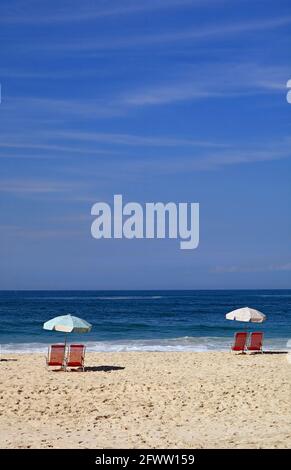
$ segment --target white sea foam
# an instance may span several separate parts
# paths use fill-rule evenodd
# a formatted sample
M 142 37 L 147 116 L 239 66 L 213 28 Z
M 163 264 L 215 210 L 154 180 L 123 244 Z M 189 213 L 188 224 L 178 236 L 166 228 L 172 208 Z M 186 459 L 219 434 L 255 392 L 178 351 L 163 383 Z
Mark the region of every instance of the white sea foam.
M 189 337 L 185 337 L 166 339 L 138 340 L 124 340 L 96 342 L 91 341 L 83 343 L 87 345 L 87 351 L 92 352 L 113 352 L 146 351 L 159 352 L 167 351 L 171 352 L 186 351 L 200 352 L 207 351 L 229 351 L 232 342 L 232 338 L 226 337 Z M 9 353 L 29 353 L 34 352 L 43 353 L 47 351 L 48 344 L 44 343 L 7 343 L 1 345 L 2 354 Z M 275 350 L 288 351 L 287 339 L 283 338 L 266 339 L 264 342 L 264 350 Z M 71 342 L 74 342 L 72 337 Z

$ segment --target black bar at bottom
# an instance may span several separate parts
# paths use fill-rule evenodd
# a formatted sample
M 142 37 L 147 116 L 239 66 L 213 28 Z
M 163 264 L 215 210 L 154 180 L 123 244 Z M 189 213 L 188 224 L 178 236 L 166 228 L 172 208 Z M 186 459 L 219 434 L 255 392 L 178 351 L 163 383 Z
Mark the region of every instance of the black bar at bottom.
M 86 468 L 91 467 L 99 468 L 109 465 L 118 468 L 141 468 L 148 465 L 161 466 L 168 466 L 172 465 L 187 466 L 202 468 L 206 465 L 213 464 L 233 468 L 235 464 L 244 465 L 261 465 L 265 463 L 274 464 L 283 464 L 291 458 L 291 449 L 261 449 L 257 450 L 237 449 L 224 450 L 204 449 L 188 449 L 184 450 L 178 449 L 157 449 L 153 450 L 149 449 L 134 450 L 128 449 L 110 449 L 96 450 L 91 449 L 85 450 L 43 449 L 4 449 L 0 451 L 0 460 L 1 464 L 16 464 L 33 466 L 34 464 L 38 466 L 42 464 L 59 466 L 59 464 L 74 465 L 79 465 Z

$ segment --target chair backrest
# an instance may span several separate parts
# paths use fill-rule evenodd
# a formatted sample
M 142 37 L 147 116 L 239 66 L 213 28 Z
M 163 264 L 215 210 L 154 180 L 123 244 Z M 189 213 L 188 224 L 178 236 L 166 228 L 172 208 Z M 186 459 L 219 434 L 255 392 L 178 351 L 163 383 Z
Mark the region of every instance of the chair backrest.
M 251 335 L 250 343 L 248 347 L 248 349 L 256 350 L 260 350 L 262 347 L 263 337 L 263 333 L 261 332 L 252 332 Z
M 68 363 L 82 363 L 84 359 L 85 350 L 85 346 L 81 344 L 71 344 L 69 347 L 68 359 Z
M 247 336 L 248 335 L 247 332 L 237 332 L 235 335 L 235 339 L 233 347 L 232 345 L 232 350 L 237 351 L 244 351 L 246 346 Z
M 65 345 L 63 344 L 53 344 L 55 345 L 51 345 L 49 349 L 49 362 L 54 363 L 63 363 L 65 354 Z

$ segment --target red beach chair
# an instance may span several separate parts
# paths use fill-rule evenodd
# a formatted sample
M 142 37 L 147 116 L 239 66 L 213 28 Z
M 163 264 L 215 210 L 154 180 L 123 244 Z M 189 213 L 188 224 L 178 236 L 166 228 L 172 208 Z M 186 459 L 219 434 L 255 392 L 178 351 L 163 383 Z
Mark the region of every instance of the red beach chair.
M 62 370 L 63 366 L 64 368 L 65 360 L 65 344 L 55 344 L 48 347 L 48 355 L 46 359 L 46 363 L 47 367 L 52 366 L 60 366 Z
M 85 346 L 81 344 L 71 344 L 69 347 L 68 356 L 66 364 L 66 367 L 75 368 L 73 367 L 81 368 L 84 372 L 84 366 L 85 350 Z
M 263 338 L 263 333 L 261 332 L 253 332 L 252 331 L 249 345 L 247 346 L 247 350 L 250 351 L 259 352 L 263 352 L 262 348 Z
M 231 348 L 232 351 L 238 351 L 245 352 L 246 348 L 246 344 L 248 333 L 246 332 L 238 332 L 235 334 L 234 343 Z

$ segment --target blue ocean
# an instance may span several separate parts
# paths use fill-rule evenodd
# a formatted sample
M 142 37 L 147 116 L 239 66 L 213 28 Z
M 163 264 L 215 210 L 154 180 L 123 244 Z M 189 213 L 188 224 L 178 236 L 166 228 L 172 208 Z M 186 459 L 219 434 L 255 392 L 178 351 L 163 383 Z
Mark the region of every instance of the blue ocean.
M 258 309 L 267 315 L 267 321 L 262 324 L 247 324 L 249 330 L 265 331 L 265 349 L 286 349 L 287 342 L 291 335 L 291 290 L 204 290 L 196 291 L 10 291 L 0 291 L 0 342 L 3 352 L 17 352 L 44 351 L 51 342 L 63 342 L 64 334 L 57 332 L 49 332 L 42 329 L 43 323 L 53 317 L 70 313 L 85 319 L 93 325 L 92 332 L 82 335 L 70 334 L 68 340 L 74 342 L 84 341 L 90 351 L 191 351 L 228 350 L 235 332 L 245 328 L 245 324 L 224 319 L 226 313 L 237 308 L 247 306 Z

